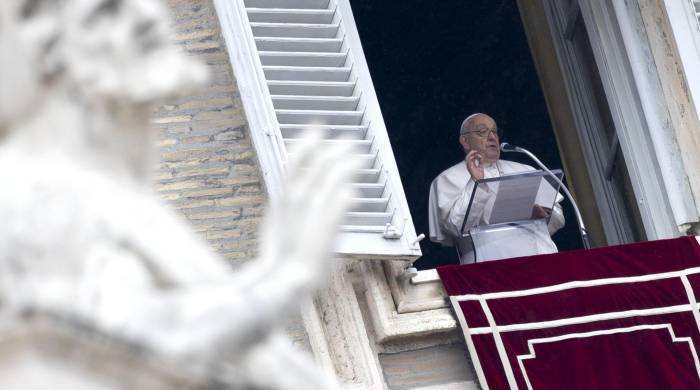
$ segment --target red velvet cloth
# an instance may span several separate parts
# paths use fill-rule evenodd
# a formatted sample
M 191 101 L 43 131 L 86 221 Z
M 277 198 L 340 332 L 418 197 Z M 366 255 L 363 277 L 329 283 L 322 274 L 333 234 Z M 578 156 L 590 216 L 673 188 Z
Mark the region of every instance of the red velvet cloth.
M 694 236 L 656 241 L 466 265 L 439 267 L 438 272 L 449 295 L 460 299 L 455 308 L 464 315 L 463 327 L 475 368 L 483 380 L 482 387 L 493 389 L 521 388 L 552 389 L 700 389 L 700 363 L 697 356 L 700 344 L 700 315 L 695 298 L 700 296 L 700 247 Z

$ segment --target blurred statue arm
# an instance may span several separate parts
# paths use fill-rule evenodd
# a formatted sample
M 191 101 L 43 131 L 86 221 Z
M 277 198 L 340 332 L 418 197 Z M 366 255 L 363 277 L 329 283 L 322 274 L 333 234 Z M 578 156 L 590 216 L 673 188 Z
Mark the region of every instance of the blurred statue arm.
M 260 239 L 261 257 L 236 274 L 210 263 L 223 264 L 221 260 L 204 250 L 193 249 L 191 243 L 183 237 L 184 243 L 168 240 L 174 248 L 144 247 L 159 241 L 134 237 L 140 241 L 123 245 L 125 251 L 141 256 L 139 273 L 147 272 L 149 278 L 141 288 L 145 294 L 131 300 L 131 313 L 112 317 L 110 328 L 121 328 L 126 336 L 139 339 L 166 353 L 180 355 L 202 352 L 226 345 L 236 354 L 263 339 L 274 326 L 287 319 L 289 314 L 298 311 L 300 298 L 311 293 L 322 281 L 329 266 L 331 247 L 343 214 L 352 196 L 348 183 L 354 164 L 348 162 L 346 152 L 320 148 L 318 142 L 308 141 L 297 153 L 298 159 L 290 163 L 285 193 L 268 211 Z M 122 296 L 123 286 L 104 283 L 100 293 L 105 297 L 102 302 L 129 307 Z M 121 256 L 114 256 L 112 260 L 124 263 Z M 95 269 L 107 270 L 112 266 L 103 266 Z M 196 258 L 183 257 L 183 253 L 192 256 Z M 103 311 L 108 313 L 112 310 L 105 307 Z

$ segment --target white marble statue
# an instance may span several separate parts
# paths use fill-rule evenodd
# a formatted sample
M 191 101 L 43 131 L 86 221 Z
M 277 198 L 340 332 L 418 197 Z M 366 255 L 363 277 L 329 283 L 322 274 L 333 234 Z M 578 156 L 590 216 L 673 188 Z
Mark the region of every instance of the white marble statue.
M 337 386 L 281 338 L 275 328 L 298 308 L 298 302 L 320 284 L 327 266 L 334 233 L 352 193 L 346 183 L 352 167 L 342 153 L 319 149 L 317 141 L 308 141 L 299 152 L 299 161 L 289 165 L 285 196 L 271 208 L 260 237 L 260 257 L 235 274 L 193 234 L 179 215 L 162 204 L 152 190 L 148 174 L 152 166 L 148 124 L 153 105 L 207 80 L 206 69 L 168 41 L 167 13 L 158 0 L 1 0 L 0 7 L 0 317 L 12 317 L 27 309 L 51 312 L 79 319 L 104 332 L 139 344 L 190 369 L 221 371 L 233 387 L 294 389 L 331 389 Z

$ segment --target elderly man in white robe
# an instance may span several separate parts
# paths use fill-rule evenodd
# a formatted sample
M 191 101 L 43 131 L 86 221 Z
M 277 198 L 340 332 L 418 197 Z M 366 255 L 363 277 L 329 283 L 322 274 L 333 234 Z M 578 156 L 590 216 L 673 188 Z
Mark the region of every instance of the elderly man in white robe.
M 490 213 L 489 208 L 493 206 L 494 196 L 487 191 L 476 191 L 469 217 L 465 225 L 464 220 L 474 188 L 476 180 L 536 170 L 531 166 L 500 159 L 499 137 L 495 120 L 486 114 L 477 113 L 471 115 L 464 120 L 460 128 L 459 141 L 465 152 L 464 160 L 442 172 L 431 184 L 429 203 L 429 218 L 430 240 L 446 246 L 456 246 L 460 257 L 460 264 L 472 263 L 476 260 L 471 237 L 463 237 L 461 230 L 464 223 L 465 229 L 488 223 L 484 217 Z M 559 203 L 562 198 L 559 194 L 552 209 L 536 205 L 533 210 L 533 219 L 548 220 L 547 226 L 540 229 L 512 229 L 508 234 L 492 235 L 495 242 L 490 245 L 490 257 L 497 258 L 515 257 L 535 253 L 541 254 L 557 252 L 557 247 L 549 236 L 564 226 L 564 217 Z M 487 260 L 480 253 L 479 260 Z

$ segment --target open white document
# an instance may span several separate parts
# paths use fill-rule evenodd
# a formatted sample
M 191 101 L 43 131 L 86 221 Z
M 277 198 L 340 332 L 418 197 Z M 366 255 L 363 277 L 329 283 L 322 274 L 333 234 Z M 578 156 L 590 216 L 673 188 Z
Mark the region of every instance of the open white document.
M 556 200 L 558 194 L 554 187 L 543 177 L 541 181 L 539 189 L 535 200 L 535 204 L 544 207 L 548 208 L 552 208 Z
M 549 208 L 553 207 L 557 192 L 542 176 L 523 176 L 516 179 L 508 180 L 503 180 L 498 183 L 495 199 L 486 212 L 485 220 L 489 224 L 493 224 L 531 219 L 534 206 L 539 205 L 543 207 Z

